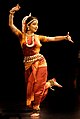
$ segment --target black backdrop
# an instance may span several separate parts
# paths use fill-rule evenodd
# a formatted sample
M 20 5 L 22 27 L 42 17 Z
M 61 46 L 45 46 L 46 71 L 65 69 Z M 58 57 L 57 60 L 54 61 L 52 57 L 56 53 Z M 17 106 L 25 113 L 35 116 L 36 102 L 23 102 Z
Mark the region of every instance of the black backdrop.
M 43 3 L 43 1 L 33 1 L 21 0 L 3 1 L 1 0 L 0 3 L 0 52 L 0 95 L 0 99 L 5 101 L 5 100 L 9 101 L 12 100 L 25 101 L 25 95 L 26 93 L 25 88 L 24 69 L 23 60 L 23 56 L 21 48 L 17 37 L 13 34 L 9 28 L 8 24 L 9 10 L 18 3 L 20 4 L 21 8 L 15 15 L 14 19 L 14 23 L 21 31 L 22 19 L 23 17 L 27 15 L 31 12 L 33 16 L 37 17 L 39 21 L 39 28 L 37 33 L 40 34 L 49 36 L 66 35 L 68 31 L 69 31 L 72 38 L 74 42 L 74 44 L 71 43 L 67 41 L 63 41 L 50 43 L 43 43 L 43 45 L 41 49 L 41 52 L 45 57 L 47 61 L 48 65 L 48 79 L 53 78 L 51 77 L 56 77 L 57 81 L 63 85 L 63 89 L 62 89 L 64 93 L 70 91 L 74 89 L 74 83 L 73 83 L 75 79 L 80 80 L 78 79 L 77 78 L 78 74 L 76 73 L 78 67 L 79 69 L 78 60 L 78 53 L 80 49 L 79 43 L 80 43 L 79 39 L 80 35 L 79 30 L 79 18 L 78 13 L 79 15 L 79 10 L 78 3 L 72 4 L 68 3 L 68 0 L 66 3 L 54 1 L 52 4 L 52 1 L 47 1 Z M 61 93 L 61 89 L 56 89 L 57 91 L 55 92 L 60 91 Z M 74 6 L 77 6 L 76 10 L 75 11 Z M 79 88 L 77 84 L 78 91 L 80 87 Z M 48 99 L 50 99 L 49 96 L 50 96 L 49 94 Z

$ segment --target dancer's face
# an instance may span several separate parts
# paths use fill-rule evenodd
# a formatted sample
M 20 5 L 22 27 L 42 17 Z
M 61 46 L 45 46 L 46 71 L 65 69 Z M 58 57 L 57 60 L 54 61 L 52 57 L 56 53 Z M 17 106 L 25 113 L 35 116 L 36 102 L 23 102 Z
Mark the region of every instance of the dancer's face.
M 33 33 L 37 31 L 38 29 L 38 20 L 36 18 L 29 26 L 29 31 L 33 32 Z

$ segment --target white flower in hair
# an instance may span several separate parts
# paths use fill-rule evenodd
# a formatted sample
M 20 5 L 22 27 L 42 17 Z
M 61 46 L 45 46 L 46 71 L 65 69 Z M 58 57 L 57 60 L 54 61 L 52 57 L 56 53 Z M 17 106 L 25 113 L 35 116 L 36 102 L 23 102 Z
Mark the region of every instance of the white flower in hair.
M 26 21 L 28 18 L 29 16 L 30 18 L 31 14 L 30 12 L 29 15 L 24 17 L 22 20 L 22 32 L 25 32 L 25 25 Z

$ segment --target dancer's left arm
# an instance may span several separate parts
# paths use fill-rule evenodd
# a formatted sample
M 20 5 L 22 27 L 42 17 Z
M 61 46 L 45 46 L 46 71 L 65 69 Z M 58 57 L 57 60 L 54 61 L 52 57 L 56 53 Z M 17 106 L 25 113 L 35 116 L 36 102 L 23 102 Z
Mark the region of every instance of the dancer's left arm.
M 71 42 L 74 43 L 73 40 L 72 41 L 70 34 L 69 36 L 69 32 L 68 31 L 67 35 L 63 36 L 56 36 L 52 37 L 46 36 L 41 36 L 40 34 L 39 39 L 43 42 L 48 42 L 59 41 L 66 40 Z
M 73 40 L 72 41 L 70 34 L 69 36 L 69 31 L 66 36 L 59 36 L 51 37 L 47 37 L 47 40 L 50 41 L 58 41 L 67 40 L 73 43 L 74 43 Z

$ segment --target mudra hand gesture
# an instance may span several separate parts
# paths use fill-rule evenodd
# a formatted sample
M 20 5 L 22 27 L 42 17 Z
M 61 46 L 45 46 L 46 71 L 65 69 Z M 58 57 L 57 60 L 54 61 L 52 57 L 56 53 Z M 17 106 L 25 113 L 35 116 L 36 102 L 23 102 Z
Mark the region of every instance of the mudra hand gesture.
M 10 10 L 10 13 L 14 14 L 16 10 L 17 12 L 21 7 L 20 8 L 19 4 L 18 4 Z
M 66 40 L 70 41 L 70 42 L 74 43 L 72 40 L 70 34 L 69 36 L 69 31 L 66 36 Z

